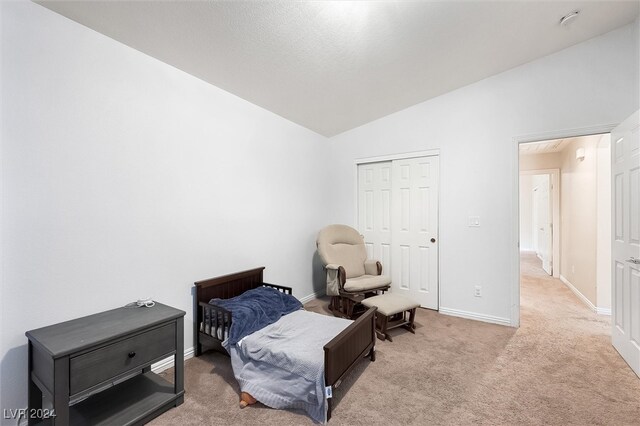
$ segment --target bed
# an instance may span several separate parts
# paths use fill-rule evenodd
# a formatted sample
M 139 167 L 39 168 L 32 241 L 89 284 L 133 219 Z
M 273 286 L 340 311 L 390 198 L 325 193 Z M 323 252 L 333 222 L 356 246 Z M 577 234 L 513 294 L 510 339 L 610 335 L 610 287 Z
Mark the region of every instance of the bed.
M 244 367 L 238 363 L 248 362 L 243 357 L 233 353 L 234 349 L 229 344 L 229 335 L 232 325 L 232 312 L 222 307 L 208 303 L 213 299 L 232 299 L 250 290 L 266 287 L 290 295 L 291 288 L 263 282 L 264 266 L 249 270 L 200 281 L 195 283 L 194 311 L 194 327 L 195 357 L 207 350 L 212 349 L 231 355 L 234 372 Z M 331 401 L 333 392 L 361 359 L 368 356 L 371 361 L 375 361 L 375 308 L 371 308 L 353 322 L 319 314 L 312 314 L 334 321 L 348 321 L 343 324 L 332 322 L 327 324 L 337 330 L 341 330 L 322 347 L 323 354 L 316 354 L 323 358 L 322 377 L 324 388 L 321 396 L 326 420 L 330 420 L 332 407 Z M 296 335 L 311 334 L 295 325 L 306 323 L 306 317 L 296 317 L 305 313 L 296 311 L 283 317 L 275 323 L 252 334 L 240 342 L 242 347 L 249 346 L 249 337 L 269 338 L 269 333 L 274 332 L 268 327 L 279 327 L 279 332 L 291 328 L 293 339 Z M 288 351 L 293 344 L 273 346 L 276 352 Z M 290 362 L 296 359 L 295 350 L 284 354 Z M 259 372 L 251 370 L 250 379 Z M 247 382 L 242 382 L 240 387 L 248 387 Z M 297 368 L 289 368 L 289 374 Z M 230 350 L 224 349 L 223 341 Z M 254 346 L 263 344 L 254 342 Z M 248 369 L 252 365 L 244 364 Z

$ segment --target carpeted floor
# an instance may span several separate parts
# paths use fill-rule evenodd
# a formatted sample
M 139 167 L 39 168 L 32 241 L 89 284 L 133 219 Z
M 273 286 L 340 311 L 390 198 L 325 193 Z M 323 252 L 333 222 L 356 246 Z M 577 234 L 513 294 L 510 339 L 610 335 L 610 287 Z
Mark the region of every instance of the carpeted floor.
M 401 329 L 393 330 L 394 343 L 378 341 L 376 362 L 363 361 L 337 391 L 334 400 L 333 425 L 461 425 L 474 424 L 497 425 L 640 425 L 640 381 L 610 345 L 610 317 L 596 315 L 580 302 L 561 282 L 546 275 L 540 268 L 535 255 L 523 254 L 521 288 L 521 328 L 516 329 L 448 316 L 420 308 L 416 320 L 416 336 Z M 200 357 L 187 360 L 185 370 L 185 403 L 154 420 L 153 425 L 296 425 L 313 424 L 304 414 L 266 408 L 260 404 L 241 410 L 238 406 L 238 387 L 231 370 L 229 358 L 215 353 L 208 353 Z M 317 300 L 306 305 L 307 309 L 326 313 L 327 300 Z

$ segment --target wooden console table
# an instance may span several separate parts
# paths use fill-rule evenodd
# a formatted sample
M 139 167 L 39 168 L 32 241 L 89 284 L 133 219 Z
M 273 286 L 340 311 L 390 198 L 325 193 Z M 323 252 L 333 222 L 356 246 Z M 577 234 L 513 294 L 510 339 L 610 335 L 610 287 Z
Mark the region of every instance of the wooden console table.
M 51 413 L 56 415 L 46 420 L 55 425 L 129 425 L 145 423 L 174 406 L 180 405 L 184 399 L 183 376 L 183 318 L 186 312 L 156 302 L 154 307 L 124 307 L 26 332 L 29 356 L 28 401 L 29 425 L 44 420 L 34 417 L 32 413 Z M 175 368 L 173 385 L 149 370 L 151 364 L 174 355 Z M 43 394 L 52 404 L 52 411 L 42 409 Z

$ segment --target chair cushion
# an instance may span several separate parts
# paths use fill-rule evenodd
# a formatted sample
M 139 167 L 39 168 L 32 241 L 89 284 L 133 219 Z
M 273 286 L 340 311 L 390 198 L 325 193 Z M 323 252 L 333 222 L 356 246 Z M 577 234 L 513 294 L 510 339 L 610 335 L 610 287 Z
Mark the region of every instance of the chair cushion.
M 383 288 L 388 286 L 391 282 L 391 278 L 387 276 L 383 275 L 376 276 L 372 275 L 362 275 L 362 276 L 354 278 L 347 279 L 344 285 L 344 290 L 350 292 L 358 292 L 371 290 Z
M 405 311 L 419 307 L 420 304 L 404 296 L 388 293 L 364 299 L 361 303 L 368 307 L 376 306 L 379 313 L 385 316 L 390 316 Z
M 345 225 L 336 224 L 327 226 L 320 231 L 317 240 L 318 253 L 325 264 L 337 264 L 342 266 L 345 270 L 346 278 L 358 277 L 365 274 L 365 268 L 364 263 L 367 257 L 366 249 L 364 244 L 364 240 L 357 230 Z

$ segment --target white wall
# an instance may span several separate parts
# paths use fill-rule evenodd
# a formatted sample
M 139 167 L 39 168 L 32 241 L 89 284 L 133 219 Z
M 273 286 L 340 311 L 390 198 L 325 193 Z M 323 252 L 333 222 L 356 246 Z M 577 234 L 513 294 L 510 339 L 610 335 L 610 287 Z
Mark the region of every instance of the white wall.
M 4 85 L 2 84 L 3 78 L 4 63 L 3 60 L 4 56 L 0 46 L 0 355 L 4 356 L 5 352 L 5 345 L 3 337 L 4 333 L 3 326 L 7 321 L 5 311 L 2 305 L 4 298 L 4 277 L 3 268 L 4 259 L 3 253 L 4 247 L 4 227 L 3 223 L 4 213 L 4 169 L 3 160 L 4 156 L 3 149 L 4 134 L 3 130 L 4 122 L 3 108 L 4 104 L 2 101 L 4 97 L 3 89 Z M 4 382 L 4 375 L 0 357 L 0 409 L 4 408 L 2 386 Z M 0 3 L 0 44 L 4 37 L 3 13 L 4 9 Z
M 441 149 L 440 229 L 440 306 L 449 312 L 505 323 L 518 324 L 517 201 L 518 152 L 515 139 L 553 132 L 620 122 L 638 108 L 639 76 L 638 22 L 538 60 L 433 99 L 331 138 L 333 188 L 333 221 L 356 224 L 355 175 L 354 159 L 430 149 Z M 470 215 L 480 216 L 480 228 L 467 227 Z M 483 298 L 474 297 L 474 285 L 483 285 Z
M 325 138 L 30 2 L 2 3 L 2 125 L 2 296 L 1 409 L 26 406 L 27 330 L 116 307 L 145 296 L 185 310 L 185 348 L 192 347 L 192 282 L 264 264 L 266 280 L 293 287 L 298 298 L 318 290 L 312 286 L 316 231 L 328 223 L 328 187 L 325 179 L 328 150 Z

